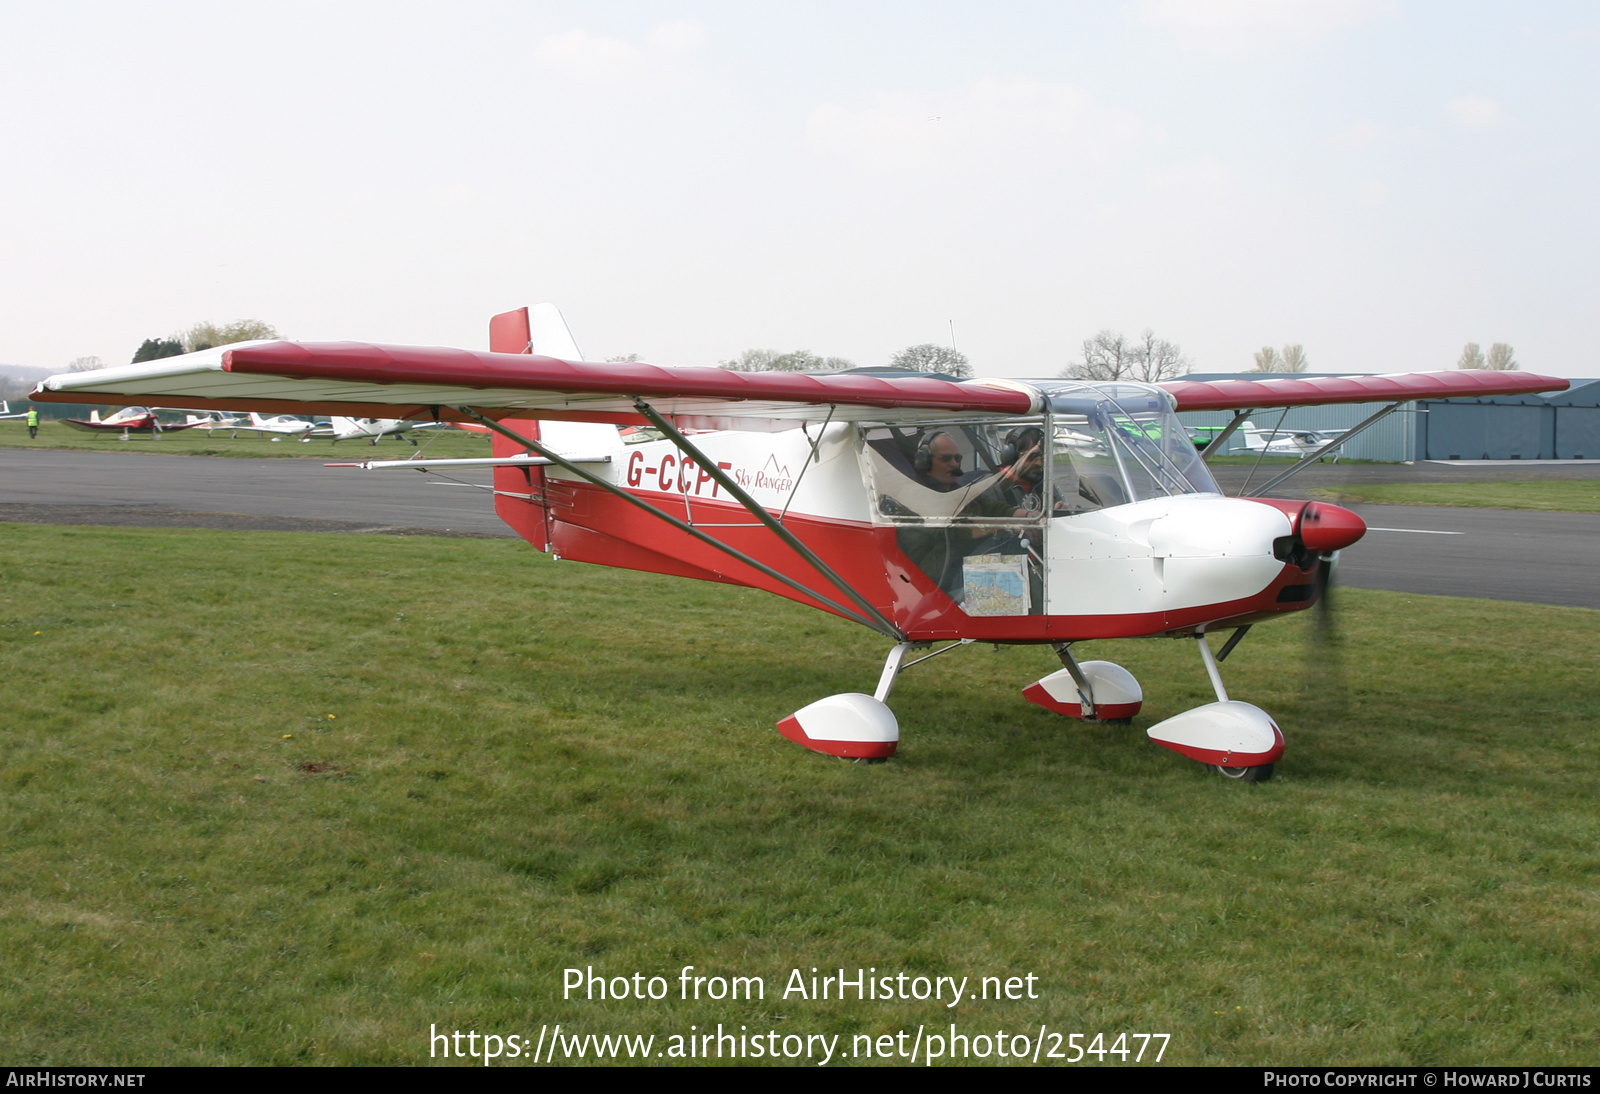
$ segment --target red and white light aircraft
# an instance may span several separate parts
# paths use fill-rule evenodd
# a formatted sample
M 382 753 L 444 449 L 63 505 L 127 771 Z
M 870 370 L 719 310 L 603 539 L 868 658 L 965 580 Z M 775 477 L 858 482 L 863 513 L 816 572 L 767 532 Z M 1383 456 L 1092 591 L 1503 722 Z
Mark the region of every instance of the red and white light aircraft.
M 194 427 L 194 423 L 161 423 L 156 411 L 144 406 L 130 405 L 102 419 L 98 410 L 92 411 L 88 420 L 63 419 L 62 423 L 80 431 L 95 432 L 115 432 L 124 435 L 134 432 L 149 432 L 158 436 L 163 432 L 173 432 Z
M 1284 750 L 1283 733 L 1266 712 L 1228 696 L 1217 666 L 1253 623 L 1310 607 L 1324 589 L 1329 556 L 1365 532 L 1355 513 L 1327 504 L 1223 496 L 1202 460 L 1252 413 L 1271 407 L 1384 402 L 1385 408 L 1329 444 L 1337 445 L 1409 400 L 1564 389 L 1566 381 L 1513 371 L 1143 384 L 984 379 L 960 382 L 924 375 L 735 373 L 718 369 L 584 362 L 558 310 L 544 304 L 491 319 L 490 352 L 340 343 L 258 343 L 47 379 L 34 394 L 37 401 L 170 404 L 258 413 L 324 414 L 475 423 L 495 433 L 492 459 L 368 461 L 370 469 L 493 466 L 496 512 L 525 539 L 561 558 L 759 587 L 871 627 L 893 643 L 874 692 L 824 697 L 779 722 L 783 735 L 818 753 L 877 760 L 895 753 L 900 727 L 886 703 L 899 672 L 970 641 L 1051 645 L 1064 667 L 1024 689 L 1029 700 L 1073 718 L 1130 719 L 1143 703 L 1139 682 L 1112 662 L 1076 660 L 1073 642 L 1163 635 L 1193 638 L 1217 700 L 1148 727 L 1156 742 L 1237 779 L 1264 779 Z M 1175 410 L 1234 410 L 1231 425 L 1198 454 Z M 1215 656 L 1206 635 L 1226 628 L 1233 635 Z

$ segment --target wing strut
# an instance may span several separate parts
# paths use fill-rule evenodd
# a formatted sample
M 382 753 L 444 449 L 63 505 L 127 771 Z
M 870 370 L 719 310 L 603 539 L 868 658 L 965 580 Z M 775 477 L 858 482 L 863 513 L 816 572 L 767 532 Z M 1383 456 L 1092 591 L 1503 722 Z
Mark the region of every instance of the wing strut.
M 881 614 L 872 604 L 752 498 L 712 460 L 699 451 L 690 441 L 649 404 L 641 398 L 635 398 L 634 406 L 659 429 L 683 452 L 708 473 L 755 517 L 838 589 L 846 594 L 873 622 L 874 629 L 903 641 L 904 637 L 896 626 Z
M 524 437 L 469 407 L 463 406 L 456 408 L 463 414 L 590 483 L 599 487 L 720 551 L 822 604 L 846 618 L 878 631 L 897 641 L 904 641 L 905 635 L 874 610 L 870 616 L 866 616 L 821 594 L 767 565 L 683 522 L 609 482 L 592 474 L 536 441 Z
M 1235 412 L 1234 416 L 1227 426 L 1207 444 L 1200 454 L 1202 460 L 1207 460 L 1213 452 L 1219 449 L 1236 430 L 1255 411 L 1252 409 L 1243 409 Z
M 1240 496 L 1258 497 L 1263 496 L 1267 491 L 1295 474 L 1333 449 L 1344 444 L 1374 424 L 1411 400 L 1402 400 L 1391 404 L 1378 411 L 1348 431 L 1342 434 L 1307 456 L 1251 493 Z
M 802 422 L 801 428 L 810 446 L 810 455 L 803 467 L 777 519 L 781 524 L 787 513 L 810 466 L 815 462 L 820 462 L 818 451 L 820 442 L 837 410 L 837 406 L 830 406 L 829 413 L 819 430 L 818 440 L 812 441 Z

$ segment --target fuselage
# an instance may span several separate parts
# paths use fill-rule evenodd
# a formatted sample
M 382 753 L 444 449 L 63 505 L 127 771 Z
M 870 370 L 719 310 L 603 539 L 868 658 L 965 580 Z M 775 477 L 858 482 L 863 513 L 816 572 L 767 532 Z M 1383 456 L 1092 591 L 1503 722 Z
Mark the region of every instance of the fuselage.
M 1314 601 L 1320 553 L 1294 549 L 1300 510 L 1294 504 L 1223 497 L 1160 390 L 1140 385 L 1057 384 L 1044 391 L 1044 412 L 1015 420 L 896 421 L 839 423 L 773 432 L 705 432 L 689 435 L 689 443 L 914 641 L 959 637 L 1001 642 L 1041 642 L 1178 633 L 1303 609 Z M 564 558 L 754 586 L 829 610 L 827 606 L 562 469 L 498 469 L 497 508 L 524 537 Z M 612 485 L 828 597 L 839 591 L 751 515 L 707 469 L 669 440 L 636 430 L 626 441 L 615 427 L 545 422 L 540 441 L 569 456 L 610 456 L 598 473 Z M 519 451 L 512 441 L 499 438 L 497 456 Z M 932 468 L 929 448 L 944 453 L 945 469 Z

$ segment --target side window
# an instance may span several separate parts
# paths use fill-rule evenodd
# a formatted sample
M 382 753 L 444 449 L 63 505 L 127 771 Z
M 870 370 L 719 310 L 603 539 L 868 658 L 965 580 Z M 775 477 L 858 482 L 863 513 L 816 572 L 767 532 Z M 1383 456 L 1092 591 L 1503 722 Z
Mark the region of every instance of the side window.
M 948 523 L 1025 524 L 1041 518 L 1046 507 L 1043 501 L 1048 460 L 1042 421 L 957 423 L 915 427 L 879 426 L 862 429 L 862 463 L 872 493 L 874 518 L 878 523 L 943 525 Z
M 885 425 L 862 429 L 862 467 L 872 492 L 874 522 L 897 526 L 896 543 L 903 555 L 971 615 L 1016 615 L 1042 612 L 1043 532 L 1050 466 L 1044 420 L 1028 419 L 908 427 Z
M 1052 445 L 1052 477 L 1057 501 L 1054 516 L 1070 515 L 1122 504 L 1126 501 L 1119 466 L 1111 445 L 1103 429 L 1086 414 L 1057 414 L 1054 418 Z

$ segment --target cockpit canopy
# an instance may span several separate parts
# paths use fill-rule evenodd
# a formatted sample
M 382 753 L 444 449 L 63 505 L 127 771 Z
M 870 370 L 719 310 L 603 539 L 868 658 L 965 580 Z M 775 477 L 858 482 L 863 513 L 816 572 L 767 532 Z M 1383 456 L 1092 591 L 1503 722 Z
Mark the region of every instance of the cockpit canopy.
M 1221 492 L 1162 390 L 1145 384 L 1048 381 L 1036 384 L 1045 397 L 1046 413 L 1027 417 L 946 423 L 934 426 L 863 425 L 863 465 L 873 493 L 874 519 L 881 523 L 936 525 L 975 523 L 992 526 L 1022 525 L 1164 496 Z
M 1076 476 L 1079 492 L 1094 493 L 1103 507 L 1166 496 L 1221 492 L 1163 391 L 1144 384 L 1056 381 L 1038 385 L 1047 397 L 1052 431 L 1052 461 L 1057 490 L 1071 490 L 1070 479 Z

